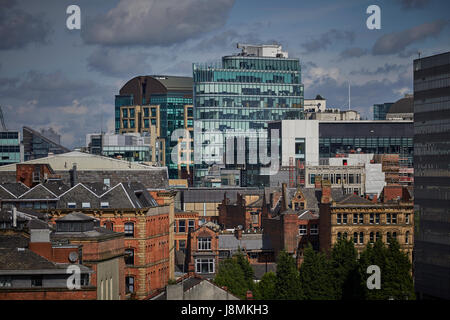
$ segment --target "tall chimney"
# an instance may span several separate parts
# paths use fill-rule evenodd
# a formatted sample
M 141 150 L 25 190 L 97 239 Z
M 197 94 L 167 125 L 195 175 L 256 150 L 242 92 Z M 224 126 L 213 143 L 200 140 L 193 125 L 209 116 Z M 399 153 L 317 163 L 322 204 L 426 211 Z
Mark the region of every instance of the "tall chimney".
M 77 175 L 77 164 L 75 163 L 73 163 L 73 167 L 70 171 L 70 183 L 71 187 L 75 186 L 78 182 Z
M 289 206 L 289 201 L 287 195 L 287 185 L 288 184 L 284 183 L 282 185 L 282 199 L 281 208 L 281 212 L 286 211 Z
M 322 192 L 321 203 L 329 203 L 332 201 L 331 192 L 331 183 L 327 180 L 322 180 Z

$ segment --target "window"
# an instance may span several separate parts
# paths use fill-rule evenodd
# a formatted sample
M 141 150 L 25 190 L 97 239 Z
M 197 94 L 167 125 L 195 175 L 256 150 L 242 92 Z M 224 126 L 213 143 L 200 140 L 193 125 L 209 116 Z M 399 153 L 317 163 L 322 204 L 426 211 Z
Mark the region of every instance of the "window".
M 126 289 L 126 293 L 133 293 L 134 291 L 134 277 L 130 276 L 127 276 L 125 279 L 126 284 L 125 289 Z
M 182 252 L 186 253 L 186 240 L 179 240 L 179 250 L 184 251 Z
M 134 223 L 130 222 L 126 222 L 128 223 L 125 223 L 124 228 L 125 237 L 134 237 Z
M 379 224 L 380 222 L 380 215 L 381 214 L 377 213 L 375 215 L 375 220 L 376 224 Z
M 317 224 L 312 224 L 311 227 L 311 231 L 310 229 L 311 235 L 317 235 L 319 233 L 319 229 Z
M 358 233 L 356 232 L 355 231 L 353 236 L 354 244 L 357 244 L 358 242 Z
M 337 216 L 337 224 L 341 224 L 342 220 L 342 214 L 338 213 Z
M 72 202 L 68 202 L 67 205 L 68 208 L 76 208 L 76 203 Z
M 32 276 L 31 279 L 31 286 L 34 287 L 42 287 L 42 281 L 43 277 L 41 276 Z
M 307 233 L 307 226 L 305 225 L 299 225 L 299 235 L 306 235 Z
M 374 243 L 374 233 L 372 232 L 370 232 L 370 243 Z
M 397 233 L 395 232 L 392 233 L 392 237 L 395 241 L 397 238 Z
M 391 237 L 391 233 L 389 232 L 388 231 L 386 237 L 387 241 L 385 242 L 390 243 Z
M 376 241 L 380 240 L 380 232 L 376 232 Z
M 353 224 L 357 224 L 358 222 L 358 214 L 354 213 L 353 216 Z
M 365 233 L 361 232 L 359 234 L 359 244 L 364 244 L 364 234 Z
M 187 232 L 186 231 L 186 221 L 184 220 L 178 220 L 179 225 L 178 232 L 183 233 Z
M 203 258 L 201 259 L 195 259 L 195 267 L 196 273 L 214 273 L 214 259 L 212 258 Z
M 134 265 L 134 249 L 125 249 L 125 264 L 128 265 Z
M 364 217 L 363 213 L 360 213 L 359 216 L 359 223 L 362 224 L 364 223 Z
M 91 207 L 89 202 L 83 202 L 82 204 L 82 208 L 90 208 Z
M 370 224 L 373 224 L 374 222 L 374 213 L 370 213 Z
M 338 232 L 337 234 L 337 238 L 339 241 L 342 237 L 342 236 L 341 232 Z
M 114 230 L 113 227 L 114 225 L 112 221 L 108 220 L 106 222 L 105 220 L 104 227 L 109 230 Z
M 392 214 L 388 213 L 386 215 L 386 224 L 390 224 L 391 222 L 391 215 Z
M 397 222 L 397 214 L 393 213 L 395 214 L 392 214 L 392 224 L 396 224 Z
M 410 216 L 411 215 L 407 214 L 405 216 L 405 223 L 408 224 L 410 223 Z
M 109 202 L 101 202 L 101 208 L 109 208 Z
M 343 214 L 343 224 L 347 224 L 347 214 Z
M 199 237 L 198 240 L 198 250 L 211 250 L 211 238 L 209 237 Z
M 190 232 L 194 231 L 195 225 L 195 220 L 188 220 L 188 232 Z
M 176 234 L 177 230 L 177 220 L 174 220 L 174 231 Z
M 11 277 L 7 276 L 0 276 L 0 288 L 3 287 L 11 287 L 12 285 Z
M 409 244 L 409 231 L 406 231 L 405 236 L 405 244 Z M 1 283 L 0 285 L 1 287 Z
M 343 239 L 347 239 L 348 235 L 347 232 L 344 232 L 343 235 Z

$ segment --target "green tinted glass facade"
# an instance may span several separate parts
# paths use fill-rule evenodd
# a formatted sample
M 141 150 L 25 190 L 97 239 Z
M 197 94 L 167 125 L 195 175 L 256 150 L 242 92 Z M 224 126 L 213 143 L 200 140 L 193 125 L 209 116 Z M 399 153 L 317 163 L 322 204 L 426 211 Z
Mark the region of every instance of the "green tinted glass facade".
M 386 115 L 393 104 L 394 103 L 386 103 L 382 104 L 375 104 L 373 107 L 373 120 L 386 120 Z
M 218 130 L 222 132 L 256 130 L 258 137 L 267 137 L 267 121 L 291 119 L 303 119 L 303 105 L 304 95 L 301 80 L 301 67 L 298 59 L 275 57 L 238 56 L 226 56 L 222 58 L 222 64 L 217 66 L 193 64 L 194 94 L 194 118 L 198 127 L 202 132 L 210 130 Z M 197 181 L 207 173 L 207 165 L 195 163 L 195 177 Z M 214 140 L 223 145 L 224 141 L 208 138 L 208 140 Z M 221 150 L 218 144 L 214 150 Z
M 134 105 L 133 101 L 133 96 L 131 95 L 116 95 L 115 98 L 115 133 L 119 133 L 120 125 L 120 107 L 123 106 L 130 106 Z
M 19 132 L 10 131 L 12 132 L 0 132 L 0 165 L 4 165 L 8 164 L 17 163 L 21 161 L 20 147 L 20 143 Z

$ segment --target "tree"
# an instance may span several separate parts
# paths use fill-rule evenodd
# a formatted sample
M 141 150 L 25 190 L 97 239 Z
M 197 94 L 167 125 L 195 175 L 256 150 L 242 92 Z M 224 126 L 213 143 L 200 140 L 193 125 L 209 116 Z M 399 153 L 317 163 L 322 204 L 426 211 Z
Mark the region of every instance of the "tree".
M 310 244 L 304 251 L 304 260 L 300 268 L 300 272 L 299 276 L 301 287 L 302 298 L 309 300 L 330 300 L 335 299 L 336 295 L 333 281 L 334 281 L 331 262 L 324 253 L 314 251 Z
M 234 294 L 238 296 L 239 298 L 244 299 L 246 295 L 247 288 L 247 284 L 244 273 L 239 265 L 236 260 L 237 259 L 228 258 L 220 262 L 219 266 L 218 271 L 214 279 L 214 283 L 219 286 L 226 286 L 229 291 Z
M 388 248 L 378 239 L 373 246 L 368 244 L 360 256 L 359 263 L 359 272 L 361 279 L 360 284 L 364 298 L 370 300 L 405 299 L 415 299 L 413 281 L 411 273 L 411 264 L 407 255 L 401 251 L 398 243 L 395 239 L 391 239 Z M 377 265 L 380 269 L 381 275 L 381 289 L 368 289 L 366 281 L 370 275 L 367 272 L 367 268 L 371 265 Z
M 254 279 L 253 281 L 254 275 L 254 271 L 247 259 L 239 248 L 238 251 L 233 257 L 236 261 L 243 272 L 245 281 L 246 281 L 248 289 L 249 290 L 253 291 L 254 289 Z
M 331 251 L 330 258 L 333 279 L 332 282 L 334 284 L 335 298 L 339 300 L 344 299 L 350 299 L 355 297 L 355 293 L 361 280 L 356 276 L 358 268 L 357 253 L 356 249 L 355 249 L 353 240 L 341 239 L 336 242 Z
M 301 299 L 302 295 L 300 289 L 299 274 L 295 260 L 284 250 L 279 253 L 277 260 L 276 277 L 276 299 L 287 300 L 294 300 Z
M 275 300 L 277 297 L 276 290 L 276 286 L 277 278 L 275 273 L 273 272 L 266 272 L 261 279 L 255 287 L 254 295 L 255 299 L 260 300 Z

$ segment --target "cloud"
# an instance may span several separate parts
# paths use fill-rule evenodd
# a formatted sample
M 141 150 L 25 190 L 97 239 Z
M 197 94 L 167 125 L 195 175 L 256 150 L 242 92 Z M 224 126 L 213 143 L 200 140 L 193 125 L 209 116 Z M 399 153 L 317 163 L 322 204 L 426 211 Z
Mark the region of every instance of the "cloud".
M 397 0 L 401 5 L 403 9 L 408 10 L 413 9 L 417 9 L 422 8 L 429 4 L 430 2 L 430 0 Z
M 384 66 L 379 67 L 374 70 L 370 70 L 366 68 L 363 68 L 358 70 L 354 70 L 350 72 L 350 75 L 386 75 L 389 73 L 394 72 L 398 74 L 399 73 L 405 72 L 410 66 L 394 64 L 385 63 Z
M 448 21 L 440 19 L 432 22 L 426 23 L 420 25 L 403 31 L 386 34 L 380 37 L 375 43 L 372 49 L 372 54 L 377 55 L 394 54 L 402 52 L 405 48 L 411 44 L 425 39 L 431 37 L 437 37 L 441 32 L 446 25 L 448 25 Z
M 96 71 L 106 76 L 113 77 L 118 77 L 122 79 L 137 75 L 138 74 L 150 74 L 152 69 L 146 60 L 152 55 L 144 52 L 136 52 L 128 50 L 124 50 L 117 48 L 100 47 L 93 51 L 93 53 L 87 58 L 88 68 L 90 70 Z
M 318 37 L 314 39 L 309 40 L 303 43 L 302 45 L 305 50 L 304 52 L 305 54 L 318 52 L 319 51 L 324 50 L 334 43 L 337 42 L 342 42 L 353 43 L 355 37 L 355 33 L 351 31 L 344 31 L 332 29 L 322 34 Z
M 363 56 L 367 54 L 369 50 L 357 47 L 352 47 L 342 51 L 339 55 L 339 59 L 340 61 L 353 58 L 358 58 Z
M 166 46 L 186 40 L 217 29 L 224 26 L 235 0 L 218 0 L 214 1 L 202 0 L 167 0 L 163 1 L 155 0 L 120 0 L 117 5 L 106 13 L 95 18 L 87 19 L 85 26 L 82 30 L 82 36 L 86 43 L 113 46 L 139 46 L 144 45 L 155 46 L 159 45 Z
M 18 3 L 14 0 L 0 0 L 0 50 L 20 49 L 32 43 L 39 44 L 44 44 L 48 43 L 48 37 L 52 31 L 49 22 L 43 19 L 41 15 L 32 15 L 16 7 Z

